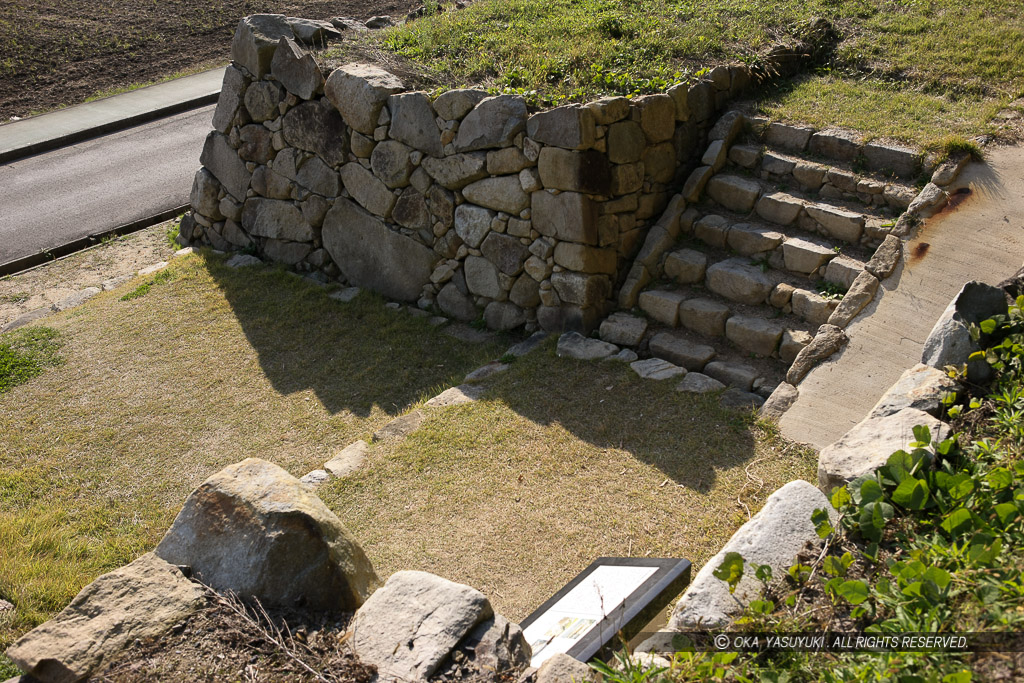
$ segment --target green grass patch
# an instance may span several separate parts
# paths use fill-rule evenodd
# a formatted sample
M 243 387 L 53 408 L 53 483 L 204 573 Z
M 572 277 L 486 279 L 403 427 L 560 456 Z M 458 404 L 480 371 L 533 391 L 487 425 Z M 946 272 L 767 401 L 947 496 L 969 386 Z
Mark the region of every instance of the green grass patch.
M 62 361 L 59 351 L 62 345 L 60 334 L 54 329 L 40 326 L 17 330 L 0 337 L 0 393 L 4 393 L 16 386 L 24 383 L 43 372 L 45 368 L 59 365 Z
M 838 76 L 813 81 L 794 96 L 774 101 L 773 112 L 781 117 L 842 123 L 869 133 L 919 142 L 951 132 L 972 136 L 984 131 L 997 106 L 1024 94 L 1024 17 L 1016 0 L 937 0 L 893 3 L 888 0 L 550 0 L 481 0 L 458 12 L 437 13 L 378 34 L 372 32 L 359 38 L 413 63 L 432 82 L 442 87 L 477 85 L 497 91 L 523 93 L 539 105 L 588 100 L 607 94 L 631 95 L 664 90 L 669 84 L 699 75 L 704 68 L 726 62 L 757 63 L 771 45 L 797 39 L 811 17 L 830 19 L 840 37 L 827 66 Z M 826 100 L 822 111 L 804 105 L 817 95 Z M 836 121 L 833 112 L 855 110 Z M 346 47 L 332 53 L 343 60 Z
M 874 136 L 912 142 L 929 149 L 943 150 L 951 136 L 962 138 L 992 131 L 987 123 L 1002 107 L 1002 101 L 968 94 L 930 94 L 917 91 L 902 84 L 870 79 L 864 80 L 843 78 L 833 73 L 810 76 L 783 83 L 767 92 L 759 103 L 760 112 L 773 119 L 798 122 L 821 128 L 838 126 L 866 132 Z
M 157 272 L 154 276 L 138 286 L 133 290 L 121 296 L 119 301 L 129 301 L 147 295 L 153 286 L 169 282 L 175 280 L 175 272 L 165 269 Z

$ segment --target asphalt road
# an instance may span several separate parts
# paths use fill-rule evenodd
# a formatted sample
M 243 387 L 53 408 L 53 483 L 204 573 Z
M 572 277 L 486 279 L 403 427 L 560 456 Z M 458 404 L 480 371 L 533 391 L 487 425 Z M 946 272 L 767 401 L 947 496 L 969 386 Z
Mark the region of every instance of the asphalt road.
M 187 203 L 205 137 L 210 130 L 213 109 L 211 105 L 35 156 L 0 165 L 0 265 L 169 210 Z

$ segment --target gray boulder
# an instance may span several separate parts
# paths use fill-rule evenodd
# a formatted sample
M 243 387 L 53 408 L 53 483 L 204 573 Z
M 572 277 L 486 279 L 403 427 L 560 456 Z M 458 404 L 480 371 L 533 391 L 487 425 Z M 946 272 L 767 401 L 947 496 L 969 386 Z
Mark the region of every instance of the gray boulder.
M 434 157 L 441 157 L 443 153 L 441 141 L 441 132 L 436 122 L 436 115 L 427 95 L 421 92 L 413 92 L 393 95 L 388 99 L 391 114 L 390 137 Z
M 606 358 L 618 352 L 620 348 L 612 344 L 596 339 L 587 338 L 577 332 L 568 332 L 559 337 L 556 352 L 559 357 L 568 357 L 583 360 L 598 360 Z
M 871 414 L 855 426 L 837 441 L 820 452 L 818 466 L 818 485 L 822 491 L 829 492 L 836 486 L 842 486 L 862 475 L 872 472 L 886 463 L 891 454 L 898 450 L 906 449 L 909 443 L 915 440 L 913 428 L 919 425 L 927 426 L 930 430 L 932 439 L 938 441 L 944 440 L 949 433 L 948 426 L 923 411 L 908 407 L 883 417 Z
M 296 148 L 315 153 L 330 166 L 334 167 L 346 161 L 349 148 L 347 129 L 338 111 L 328 104 L 318 100 L 300 104 L 290 109 L 282 118 L 282 132 L 286 142 Z
M 226 136 L 217 132 L 211 132 L 206 138 L 199 162 L 214 175 L 228 193 L 238 200 L 244 200 L 251 181 L 252 175 L 247 169 L 245 164 L 231 147 Z
M 139 639 L 156 638 L 196 610 L 203 595 L 202 587 L 187 580 L 178 569 L 149 552 L 128 565 L 101 576 L 79 592 L 69 605 L 51 620 L 34 629 L 14 643 L 6 653 L 21 670 L 43 683 L 76 681 L 87 677 L 124 648 Z
M 299 208 L 287 201 L 259 198 L 251 198 L 245 201 L 241 221 L 242 225 L 250 235 L 300 242 L 312 241 L 315 233 L 303 217 Z
M 187 499 L 181 512 L 157 547 L 156 555 L 172 564 L 189 566 L 199 579 L 218 591 L 231 591 L 243 597 L 255 597 L 265 604 L 287 606 L 301 604 L 314 610 L 351 610 L 361 605 L 378 584 L 378 578 L 363 551 L 337 518 L 312 491 L 278 466 L 260 459 L 250 458 L 225 468 L 205 481 Z
M 319 66 L 311 55 L 303 50 L 295 41 L 287 37 L 282 37 L 271 61 L 271 74 L 291 93 L 303 100 L 309 100 L 324 87 L 325 80 Z
M 424 572 L 401 571 L 392 575 L 385 585 L 374 593 L 356 613 L 350 625 L 351 642 L 361 661 L 377 666 L 380 681 L 424 681 L 431 677 L 462 639 L 468 635 L 475 627 L 493 616 L 493 610 L 485 595 L 474 589 Z
M 526 126 L 527 108 L 522 97 L 511 95 L 500 95 L 484 99 L 463 119 L 453 144 L 457 152 L 465 152 L 495 147 L 509 146 L 517 134 L 524 131 Z
M 460 120 L 467 114 L 480 102 L 488 96 L 485 91 L 470 89 L 457 89 L 444 92 L 434 101 L 433 106 L 438 115 L 447 120 Z
M 846 344 L 849 340 L 844 331 L 840 328 L 833 325 L 825 324 L 820 326 L 818 331 L 813 340 L 798 353 L 786 375 L 786 383 L 796 386 L 816 364 L 832 355 Z
M 390 96 L 404 90 L 404 85 L 398 77 L 372 64 L 351 63 L 334 70 L 328 77 L 325 87 L 325 93 L 328 99 L 338 110 L 346 123 L 357 131 L 366 135 L 372 135 L 376 127 L 381 110 Z
M 436 256 L 432 250 L 413 239 L 391 230 L 378 218 L 366 212 L 349 200 L 340 197 L 324 219 L 322 234 L 324 246 L 347 280 L 357 286 L 370 288 L 392 299 L 411 302 L 417 300 L 424 285 L 429 283 Z
M 761 584 L 754 575 L 753 565 L 766 564 L 772 568 L 774 577 L 783 576 L 805 545 L 821 545 L 811 517 L 816 509 L 824 509 L 834 524 L 838 516 L 823 493 L 806 481 L 796 480 L 785 485 L 769 496 L 762 510 L 740 528 L 717 554 L 704 565 L 673 610 L 669 625 L 669 630 L 680 631 L 725 627 L 741 612 L 749 601 L 761 597 Z M 737 553 L 744 559 L 744 573 L 732 595 L 727 584 L 713 575 L 731 551 Z
M 877 417 L 883 417 L 894 414 L 905 408 L 914 408 L 923 411 L 941 419 L 943 410 L 942 397 L 948 392 L 957 390 L 959 385 L 944 372 L 938 369 L 920 363 L 902 373 L 899 379 L 882 397 L 874 407 L 870 414 Z
M 212 122 L 213 126 L 218 132 L 226 134 L 230 131 L 233 122 L 238 111 L 244 100 L 244 96 L 249 80 L 239 69 L 233 66 L 228 66 L 225 71 L 221 89 Z
M 968 367 L 968 379 L 973 382 L 982 382 L 990 376 L 990 369 L 984 361 L 967 362 L 969 355 L 980 348 L 970 337 L 969 324 L 976 324 L 995 315 L 1006 314 L 1007 306 L 1004 290 L 978 281 L 973 281 L 965 284 L 947 307 L 934 326 L 925 342 L 922 357 L 922 363 L 941 369 L 948 365 L 958 366 L 966 363 Z
M 294 38 L 295 35 L 285 16 L 278 14 L 254 14 L 240 20 L 233 38 L 231 50 L 231 57 L 233 61 L 243 66 L 257 79 L 262 78 L 270 72 L 273 57 L 279 42 L 283 38 Z

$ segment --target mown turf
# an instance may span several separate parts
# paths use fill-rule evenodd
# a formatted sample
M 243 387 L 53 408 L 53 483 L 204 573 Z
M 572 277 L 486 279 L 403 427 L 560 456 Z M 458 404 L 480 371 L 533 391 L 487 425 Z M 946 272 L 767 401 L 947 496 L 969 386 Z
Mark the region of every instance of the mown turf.
M 384 308 L 383 299 L 364 293 L 349 305 L 330 300 L 323 288 L 276 269 L 227 269 L 221 257 L 196 255 L 175 260 L 143 297 L 121 300 L 147 280 L 138 279 L 46 321 L 62 337 L 64 362 L 0 397 L 0 597 L 14 603 L 17 611 L 0 615 L 0 648 L 62 607 L 89 581 L 153 548 L 192 488 L 228 463 L 252 456 L 274 461 L 297 477 L 321 465 L 339 450 L 456 383 L 470 370 L 503 353 L 509 340 L 475 346 L 454 340 L 419 318 Z M 643 381 L 623 364 L 578 362 L 554 357 L 553 341 L 495 378 L 482 402 L 443 410 L 428 407 L 425 425 L 406 440 L 375 443 L 364 469 L 321 490 L 323 496 L 363 545 L 383 578 L 398 569 L 425 569 L 474 585 L 490 595 L 498 609 L 518 619 L 599 554 L 686 556 L 699 566 L 782 482 L 813 476 L 813 457 L 753 423 L 750 417 L 722 411 L 712 399 L 696 399 L 673 392 L 672 384 Z
M 0 652 L 15 636 L 64 607 L 77 591 L 101 573 L 128 562 L 155 545 L 192 488 L 225 465 L 253 456 L 273 461 L 298 477 L 319 466 L 352 440 L 365 437 L 397 415 L 496 355 L 503 346 L 463 344 L 433 330 L 423 320 L 385 309 L 380 298 L 366 293 L 347 305 L 327 298 L 325 290 L 275 269 L 232 270 L 223 266 L 222 259 L 195 256 L 173 262 L 145 296 L 122 302 L 121 297 L 148 280 L 138 279 L 45 322 L 60 335 L 65 362 L 0 395 L 0 582 L 0 597 L 15 603 L 16 613 L 0 613 Z M 24 335 L 43 334 L 28 328 Z

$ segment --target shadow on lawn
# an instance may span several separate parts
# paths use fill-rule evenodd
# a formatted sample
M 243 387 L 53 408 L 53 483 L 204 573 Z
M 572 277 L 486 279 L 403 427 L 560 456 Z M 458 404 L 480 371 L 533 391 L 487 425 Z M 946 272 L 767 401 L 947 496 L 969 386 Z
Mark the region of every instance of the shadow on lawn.
M 500 338 L 494 343 L 472 344 L 457 340 L 407 313 L 386 309 L 382 298 L 365 292 L 348 304 L 329 299 L 327 290 L 280 270 L 242 272 L 226 268 L 220 260 L 209 259 L 207 266 L 225 295 L 260 360 L 261 367 L 276 390 L 286 394 L 311 388 L 331 413 L 346 410 L 365 417 L 376 405 L 391 415 L 401 414 L 417 401 L 463 382 L 466 373 L 501 355 L 513 340 Z M 488 398 L 500 400 L 525 418 L 542 425 L 558 424 L 578 438 L 599 447 L 624 450 L 662 470 L 671 481 L 699 491 L 709 491 L 715 484 L 715 470 L 732 467 L 753 458 L 755 443 L 746 417 L 719 407 L 716 397 L 684 395 L 673 391 L 674 381 L 656 383 L 639 379 L 626 365 L 618 363 L 588 363 L 555 357 L 553 337 L 541 348 L 513 364 L 512 370 L 488 380 Z
M 399 415 L 430 391 L 458 384 L 467 373 L 501 352 L 503 345 L 463 343 L 438 332 L 423 319 L 384 308 L 385 300 L 366 291 L 350 304 L 328 298 L 328 290 L 277 268 L 234 270 L 223 265 L 222 259 L 207 256 L 206 267 L 224 294 L 253 349 L 257 352 L 262 370 L 275 389 L 285 395 L 310 388 L 331 414 L 346 410 L 365 418 L 376 406 L 391 415 Z

